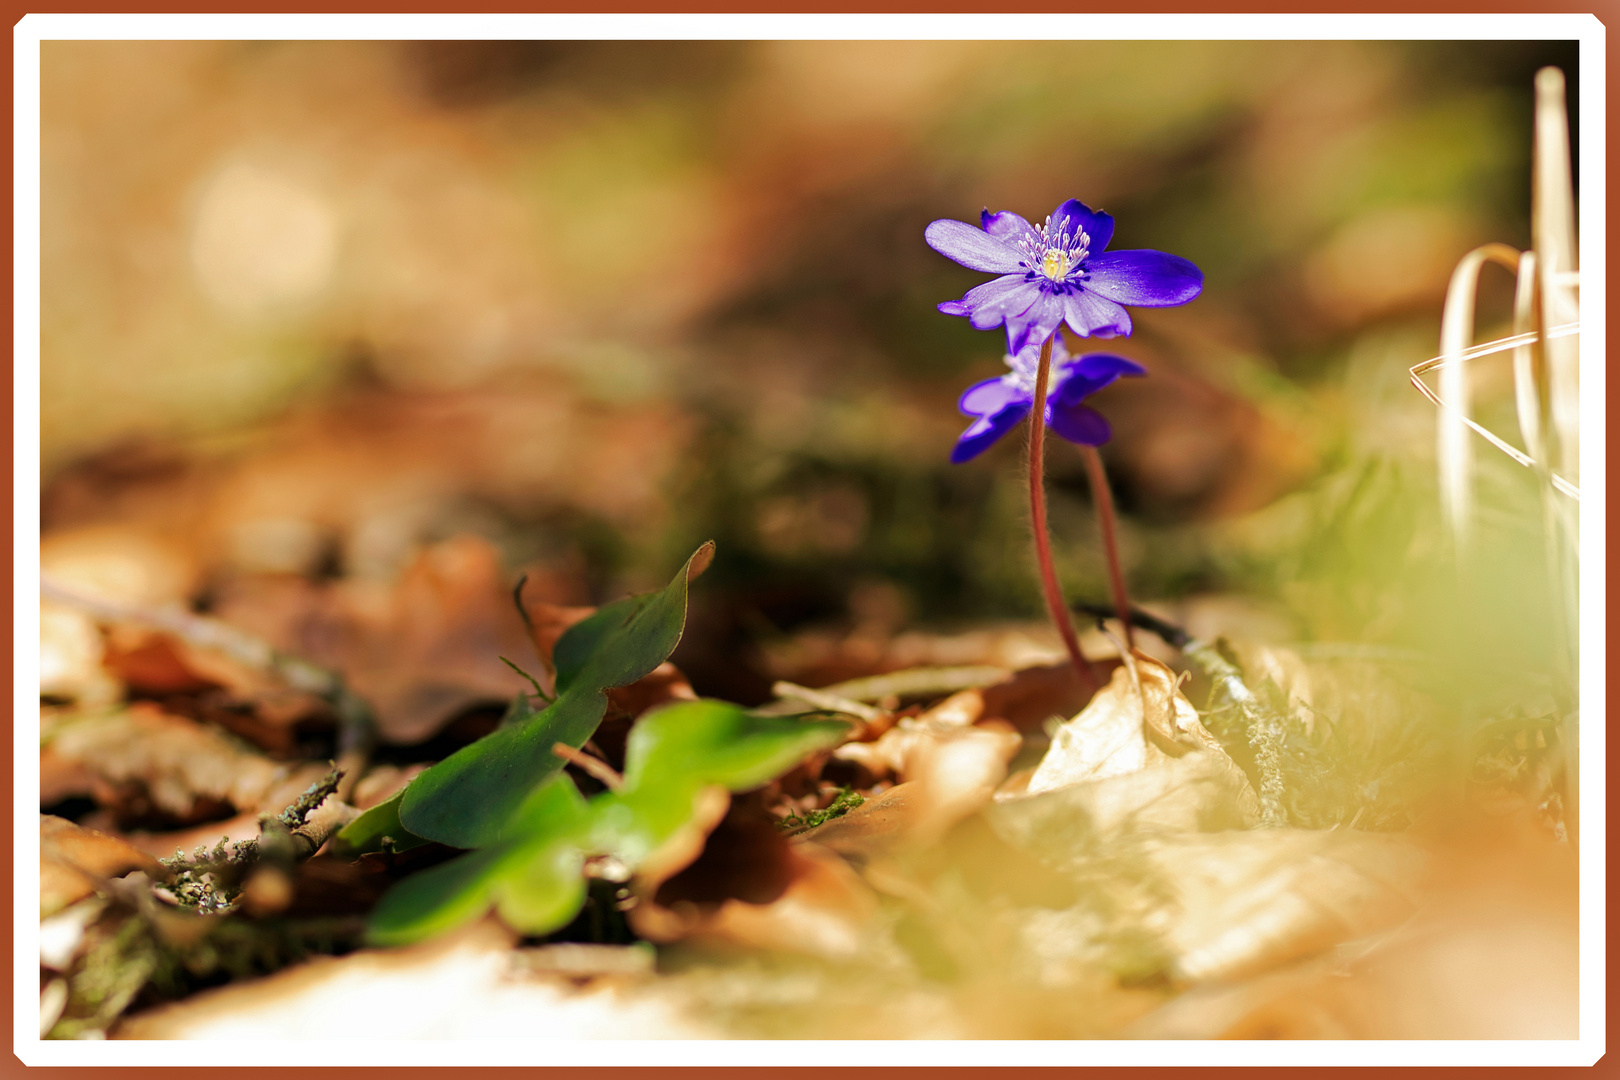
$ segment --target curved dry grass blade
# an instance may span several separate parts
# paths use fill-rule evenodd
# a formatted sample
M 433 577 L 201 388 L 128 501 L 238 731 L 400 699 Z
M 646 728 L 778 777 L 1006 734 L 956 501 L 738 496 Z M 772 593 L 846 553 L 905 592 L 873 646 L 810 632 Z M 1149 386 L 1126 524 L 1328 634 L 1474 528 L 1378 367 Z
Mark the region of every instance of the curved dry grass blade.
M 1441 368 L 1441 395 L 1452 407 L 1441 411 L 1437 457 L 1440 475 L 1442 511 L 1460 552 L 1468 547 L 1472 509 L 1472 445 L 1466 438 L 1467 419 L 1472 407 L 1467 370 L 1459 363 L 1449 363 Z M 1489 260 L 1517 272 L 1519 251 L 1499 243 L 1490 243 L 1466 253 L 1452 273 L 1442 318 L 1441 353 L 1446 360 L 1460 359 L 1473 332 L 1475 298 L 1480 272 Z
M 1519 348 L 1537 341 L 1541 335 L 1532 332 L 1492 341 L 1466 349 L 1457 355 L 1432 358 L 1409 369 L 1411 383 L 1427 399 L 1445 412 L 1458 412 L 1453 402 L 1430 388 L 1421 377 L 1429 372 L 1446 369 L 1484 356 Z M 1459 413 L 1461 425 L 1475 432 L 1518 463 L 1527 467 L 1537 467 L 1537 461 L 1466 416 Z M 1556 490 L 1579 502 L 1580 494 L 1578 487 L 1556 473 L 1550 473 L 1550 482 Z M 1577 322 L 1549 328 L 1545 336 L 1550 339 L 1578 335 L 1581 325 Z

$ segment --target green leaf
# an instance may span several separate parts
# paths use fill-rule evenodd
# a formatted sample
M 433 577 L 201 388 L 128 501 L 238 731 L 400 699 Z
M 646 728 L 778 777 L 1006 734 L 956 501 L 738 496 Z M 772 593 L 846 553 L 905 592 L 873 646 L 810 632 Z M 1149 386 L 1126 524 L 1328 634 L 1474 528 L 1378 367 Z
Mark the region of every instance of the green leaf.
M 807 755 L 837 742 L 848 729 L 843 722 L 755 715 L 738 706 L 713 700 L 672 705 L 643 716 L 628 735 L 624 789 L 592 799 L 592 842 L 635 867 L 690 820 L 699 790 L 713 784 L 735 792 L 757 787 L 796 765 Z
M 336 834 L 333 840 L 333 852 L 337 857 L 351 860 L 369 852 L 381 851 L 389 847 L 397 851 L 409 850 L 429 842 L 405 829 L 399 818 L 399 805 L 405 789 L 393 795 L 363 812 Z
M 533 793 L 518 813 L 524 829 L 518 838 L 468 853 L 406 879 L 388 891 L 371 913 L 366 936 L 372 944 L 389 946 L 409 944 L 449 931 L 479 918 L 494 905 L 507 923 L 524 934 L 545 934 L 567 924 L 579 910 L 585 895 L 581 835 L 586 822 L 585 805 L 571 779 L 560 775 Z
M 373 945 L 393 946 L 410 944 L 449 931 L 477 919 L 491 907 L 496 886 L 513 853 L 512 845 L 498 845 L 480 850 L 468 852 L 448 862 L 413 875 L 390 889 L 373 909 L 367 924 L 367 941 Z
M 766 783 L 816 750 L 832 744 L 849 729 L 843 721 L 807 721 L 796 717 L 760 716 L 735 705 L 715 700 L 673 704 L 646 715 L 631 729 L 626 746 L 625 789 L 676 784 L 720 784 L 736 792 Z
M 699 548 L 663 591 L 607 605 L 566 632 L 555 646 L 557 697 L 546 709 L 497 730 L 422 773 L 407 789 L 399 807 L 399 820 L 415 835 L 464 848 L 485 847 L 510 837 L 516 814 L 527 797 L 562 769 L 563 763 L 551 750 L 559 741 L 577 749 L 594 733 L 606 710 L 605 689 L 627 685 L 648 674 L 668 658 L 684 629 L 688 582 L 706 567 L 713 554 L 712 541 Z
M 406 879 L 387 893 L 372 913 L 367 937 L 377 945 L 400 945 L 422 940 L 470 922 L 494 907 L 511 927 L 530 935 L 546 934 L 567 924 L 579 911 L 587 891 L 582 871 L 587 853 L 614 853 L 634 868 L 691 822 L 700 790 L 716 784 L 738 791 L 759 785 L 797 764 L 806 755 L 838 741 L 845 729 L 844 723 L 755 716 L 736 706 L 719 702 L 680 703 L 645 715 L 631 730 L 626 758 L 633 768 L 622 791 L 602 794 L 585 803 L 567 775 L 559 775 L 532 793 L 514 814 L 510 838 Z
M 514 698 L 497 724 L 497 728 L 507 728 L 518 724 L 536 715 L 538 711 L 533 706 L 528 695 L 524 693 L 519 693 Z

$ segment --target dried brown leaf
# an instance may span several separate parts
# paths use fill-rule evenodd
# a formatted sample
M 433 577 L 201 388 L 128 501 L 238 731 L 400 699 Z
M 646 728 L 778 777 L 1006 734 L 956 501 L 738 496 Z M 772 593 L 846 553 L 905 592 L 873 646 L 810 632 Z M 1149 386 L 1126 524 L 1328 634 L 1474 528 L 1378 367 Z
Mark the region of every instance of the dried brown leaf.
M 120 876 L 134 870 L 142 870 L 154 876 L 162 876 L 164 872 L 157 860 L 123 840 L 95 830 L 85 829 L 63 818 L 41 814 L 40 819 L 41 856 L 41 917 L 47 916 L 91 894 L 100 880 Z
M 217 615 L 286 651 L 343 673 L 351 689 L 375 708 L 379 734 L 388 742 L 410 744 L 431 737 L 458 713 L 480 703 L 504 703 L 529 688 L 525 680 L 499 659 L 504 656 L 522 665 L 533 662 L 523 623 L 512 602 L 511 587 L 494 546 L 480 537 L 463 535 L 420 549 L 394 582 L 353 578 L 326 587 L 296 580 L 244 581 L 223 597 Z
M 895 786 L 841 815 L 798 835 L 795 841 L 815 843 L 842 856 L 856 865 L 860 865 L 893 850 L 904 840 L 917 817 L 921 806 L 919 785 L 907 783 Z
M 700 860 L 630 911 L 630 923 L 643 938 L 662 943 L 685 940 L 706 945 L 764 949 L 846 959 L 857 957 L 868 939 L 869 923 L 877 911 L 877 899 L 841 857 L 811 842 L 787 842 L 773 825 L 763 824 L 763 830 L 755 834 L 752 844 L 739 843 L 737 836 L 715 834 Z M 732 876 L 743 881 L 716 881 L 715 867 L 704 865 L 722 859 L 733 864 Z M 699 889 L 746 893 L 710 899 L 697 899 Z
M 1566 1039 L 1577 1036 L 1579 1003 L 1578 879 L 1570 852 L 1537 836 L 1516 836 L 1493 821 L 1491 829 L 1464 841 L 1442 843 L 1431 852 L 1424 883 L 1413 898 L 1417 913 L 1400 926 L 1354 940 L 1313 959 L 1244 979 L 1224 979 L 1193 987 L 1128 1029 L 1126 1035 L 1142 1038 Z M 1397 837 L 1333 833 L 1366 842 L 1406 843 Z M 1311 889 L 1313 902 L 1329 892 L 1334 874 Z M 1392 883 L 1386 875 L 1382 884 L 1405 892 L 1413 887 L 1410 877 Z M 1328 915 L 1341 918 L 1346 899 L 1334 896 Z M 1356 857 L 1357 870 L 1368 871 L 1364 853 Z M 1369 890 L 1362 884 L 1352 894 L 1365 897 Z
M 42 758 L 42 770 L 53 780 L 49 786 L 58 794 L 84 794 L 130 818 L 157 817 L 181 823 L 216 814 L 223 805 L 242 810 L 259 809 L 284 771 L 279 765 L 212 727 L 169 714 L 149 703 L 139 703 L 105 715 L 80 717 L 53 727 Z M 69 791 L 63 779 L 74 772 L 90 780 L 89 790 Z
M 1174 893 L 1176 914 L 1164 936 L 1175 957 L 1169 974 L 1186 982 L 1243 977 L 1317 953 L 1338 943 L 1389 929 L 1416 911 L 1428 861 L 1422 850 L 1404 837 L 1345 830 L 1264 829 L 1252 831 L 1156 837 L 1146 845 L 1145 854 Z
M 1166 665 L 1138 651 L 1132 663 L 1122 664 L 1081 713 L 1057 729 L 1048 752 L 1027 785 L 1028 795 L 1144 771 L 1195 750 L 1227 757 L 1217 740 L 1204 729 L 1194 708 L 1180 692 L 1177 677 Z
M 236 983 L 127 1018 L 109 1033 L 116 1039 L 258 1040 L 272 1034 L 277 1039 L 376 1040 L 381 1034 L 402 1039 L 580 1038 L 714 1038 L 720 1034 L 709 1022 L 689 1015 L 682 1003 L 643 979 L 627 976 L 597 980 L 581 989 L 566 975 L 526 974 L 512 948 L 516 937 L 492 917 L 452 935 L 409 948 L 361 951 L 341 958 L 320 957 L 268 977 Z
M 102 635 L 94 620 L 84 613 L 48 600 L 42 600 L 40 615 L 40 691 L 42 695 L 76 700 L 85 704 L 97 704 L 115 701 L 121 694 L 121 688 L 116 679 L 101 666 L 105 648 Z

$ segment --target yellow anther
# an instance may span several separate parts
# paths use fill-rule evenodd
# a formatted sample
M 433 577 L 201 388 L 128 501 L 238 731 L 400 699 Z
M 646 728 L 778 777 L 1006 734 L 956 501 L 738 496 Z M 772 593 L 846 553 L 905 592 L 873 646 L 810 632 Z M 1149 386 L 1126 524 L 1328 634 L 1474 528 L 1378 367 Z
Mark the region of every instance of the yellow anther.
M 1067 275 L 1070 265 L 1069 256 L 1064 250 L 1054 248 L 1048 250 L 1042 258 L 1041 267 L 1043 274 L 1053 281 L 1061 281 Z

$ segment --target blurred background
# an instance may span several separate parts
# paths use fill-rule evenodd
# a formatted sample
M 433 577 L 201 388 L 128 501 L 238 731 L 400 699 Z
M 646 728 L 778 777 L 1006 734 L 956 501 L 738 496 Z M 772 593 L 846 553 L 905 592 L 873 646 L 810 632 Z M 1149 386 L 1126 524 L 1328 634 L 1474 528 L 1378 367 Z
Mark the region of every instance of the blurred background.
M 700 692 L 758 702 L 776 676 L 821 682 L 903 663 L 982 660 L 988 647 L 896 646 L 904 630 L 956 635 L 1040 620 L 1017 438 L 962 467 L 948 464 L 963 388 L 1001 372 L 1002 338 L 934 311 L 982 279 L 925 247 L 928 221 L 1009 208 L 1036 219 L 1070 196 L 1116 216 L 1115 248 L 1159 248 L 1194 260 L 1207 275 L 1204 295 L 1183 308 L 1138 312 L 1136 336 L 1113 344 L 1151 370 L 1098 396 L 1117 433 L 1104 450 L 1124 516 L 1122 543 L 1135 593 L 1207 632 L 1413 648 L 1456 637 L 1432 482 L 1435 412 L 1407 383 L 1407 367 L 1435 355 L 1446 280 L 1464 251 L 1488 240 L 1528 246 L 1532 75 L 1552 63 L 1578 85 L 1575 42 L 55 42 L 43 45 L 43 560 L 49 573 L 136 603 L 189 603 L 322 658 L 349 652 L 348 665 L 487 666 L 488 693 L 511 693 L 513 675 L 489 658 L 523 649 L 478 613 L 508 607 L 514 581 L 553 603 L 592 604 L 659 583 L 705 538 L 719 541 L 678 658 Z M 1499 568 L 1470 646 L 1473 663 L 1546 666 L 1539 506 L 1528 474 L 1482 448 L 1482 566 Z M 1080 456 L 1060 441 L 1048 460 L 1061 573 L 1072 598 L 1105 601 L 1107 592 Z M 1476 391 L 1488 423 L 1513 433 L 1506 355 Z M 1511 283 L 1486 273 L 1480 337 L 1506 320 Z M 395 626 L 379 654 L 355 660 L 355 626 Z M 341 585 L 347 623 L 317 618 Z

